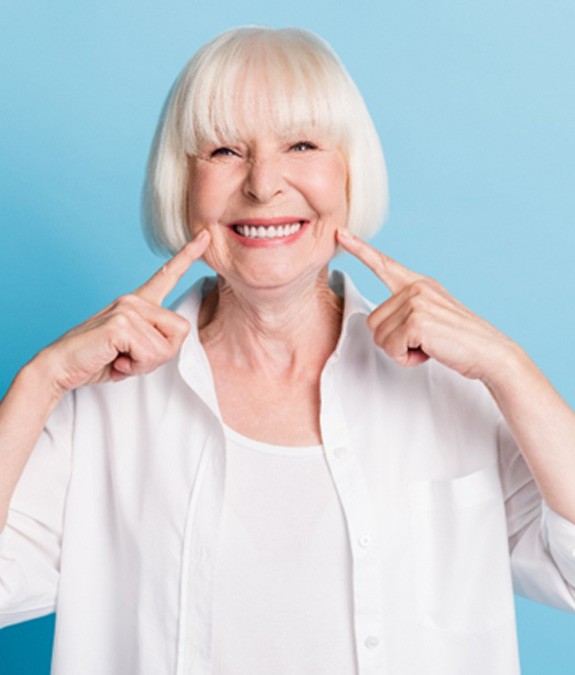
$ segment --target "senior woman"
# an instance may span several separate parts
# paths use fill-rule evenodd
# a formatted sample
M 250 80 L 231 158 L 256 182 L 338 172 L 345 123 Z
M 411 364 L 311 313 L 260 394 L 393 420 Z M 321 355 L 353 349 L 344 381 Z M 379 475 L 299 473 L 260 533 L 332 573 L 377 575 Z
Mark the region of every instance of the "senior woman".
M 518 672 L 512 590 L 573 610 L 575 574 L 575 416 L 519 347 L 453 299 L 441 286 L 380 254 L 363 241 L 379 226 L 386 206 L 385 171 L 377 135 L 358 91 L 329 47 L 307 31 L 242 28 L 221 35 L 198 52 L 183 71 L 170 94 L 153 145 L 145 187 L 145 219 L 153 243 L 176 254 L 154 277 L 39 353 L 18 375 L 1 405 L 1 617 L 4 624 L 57 611 L 53 671 L 61 675 L 168 674 L 375 674 L 508 675 Z M 339 245 L 364 262 L 392 292 L 375 310 L 342 274 L 327 269 Z M 201 256 L 217 275 L 198 282 L 171 311 L 160 304 L 188 267 Z

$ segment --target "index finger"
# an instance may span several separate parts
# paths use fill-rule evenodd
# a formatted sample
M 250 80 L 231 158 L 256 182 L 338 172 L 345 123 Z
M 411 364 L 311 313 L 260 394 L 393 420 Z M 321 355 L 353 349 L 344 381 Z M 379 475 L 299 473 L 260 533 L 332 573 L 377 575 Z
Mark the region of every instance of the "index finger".
M 397 293 L 406 286 L 423 277 L 402 265 L 396 261 L 382 253 L 348 231 L 340 227 L 337 231 L 337 239 L 344 249 L 359 259 L 378 276 L 393 294 Z
M 154 304 L 160 305 L 166 297 L 193 263 L 202 256 L 210 243 L 211 237 L 207 230 L 202 230 L 194 239 L 185 246 L 147 281 L 133 293 L 139 297 Z

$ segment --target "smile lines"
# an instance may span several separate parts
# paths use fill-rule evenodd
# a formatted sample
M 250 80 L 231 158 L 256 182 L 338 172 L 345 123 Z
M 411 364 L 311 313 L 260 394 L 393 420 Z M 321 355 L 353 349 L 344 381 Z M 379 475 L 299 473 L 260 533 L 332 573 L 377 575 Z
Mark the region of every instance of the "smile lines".
M 252 239 L 269 239 L 286 237 L 294 234 L 301 229 L 304 222 L 300 221 L 295 223 L 273 226 L 258 226 L 238 224 L 232 226 L 234 231 L 241 236 Z

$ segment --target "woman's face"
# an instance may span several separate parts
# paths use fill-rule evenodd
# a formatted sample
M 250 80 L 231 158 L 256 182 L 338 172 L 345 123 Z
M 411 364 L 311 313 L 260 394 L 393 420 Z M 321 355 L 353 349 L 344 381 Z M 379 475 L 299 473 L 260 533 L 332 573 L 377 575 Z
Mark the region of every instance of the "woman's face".
M 336 246 L 335 229 L 346 225 L 348 204 L 347 195 L 347 164 L 341 149 L 323 141 L 317 134 L 303 137 L 278 136 L 262 121 L 256 134 L 251 134 L 232 144 L 201 147 L 199 154 L 189 159 L 190 185 L 188 204 L 188 223 L 193 236 L 204 228 L 210 231 L 213 240 L 203 257 L 208 265 L 229 282 L 252 288 L 276 288 L 306 279 L 314 280 L 334 254 Z

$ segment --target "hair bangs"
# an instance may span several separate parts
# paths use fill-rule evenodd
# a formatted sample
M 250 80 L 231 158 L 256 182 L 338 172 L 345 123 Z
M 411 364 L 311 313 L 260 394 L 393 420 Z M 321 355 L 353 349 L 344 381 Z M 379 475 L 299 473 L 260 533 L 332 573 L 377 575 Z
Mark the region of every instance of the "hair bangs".
M 333 65 L 323 62 L 332 54 L 317 54 L 310 50 L 308 44 L 293 39 L 279 41 L 275 34 L 263 35 L 259 34 L 235 44 L 203 67 L 201 63 L 185 103 L 181 136 L 186 153 L 196 155 L 202 146 L 236 143 L 247 137 L 255 137 L 264 125 L 280 137 L 292 140 L 309 140 L 318 139 L 329 144 L 346 145 L 349 118 L 345 113 L 349 105 L 345 83 L 333 79 Z

